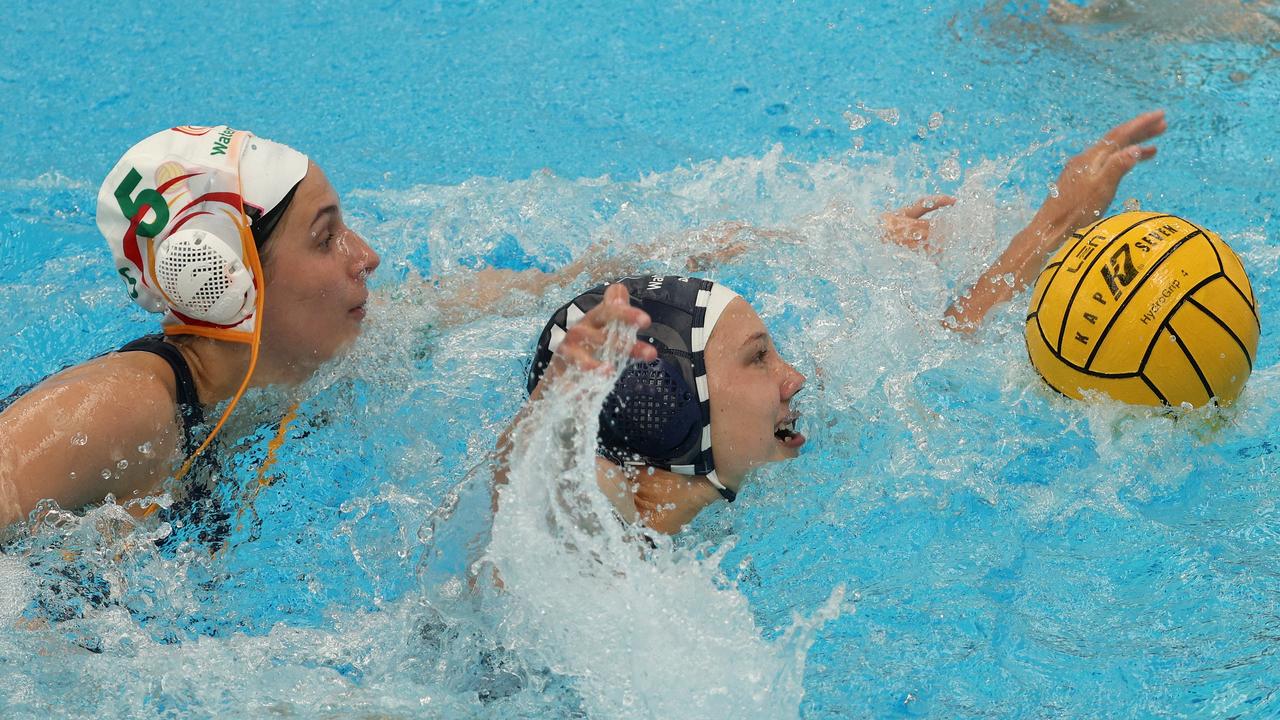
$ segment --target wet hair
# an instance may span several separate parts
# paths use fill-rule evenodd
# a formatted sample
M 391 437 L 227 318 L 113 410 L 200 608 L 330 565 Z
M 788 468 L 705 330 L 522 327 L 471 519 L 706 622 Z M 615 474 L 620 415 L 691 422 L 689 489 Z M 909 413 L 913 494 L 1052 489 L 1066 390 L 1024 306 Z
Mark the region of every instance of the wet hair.
M 250 227 L 255 243 L 261 257 L 267 243 L 279 222 L 290 205 L 301 182 L 300 179 L 275 206 L 265 212 L 260 212 L 258 208 L 247 204 L 243 205 L 244 211 L 251 221 Z

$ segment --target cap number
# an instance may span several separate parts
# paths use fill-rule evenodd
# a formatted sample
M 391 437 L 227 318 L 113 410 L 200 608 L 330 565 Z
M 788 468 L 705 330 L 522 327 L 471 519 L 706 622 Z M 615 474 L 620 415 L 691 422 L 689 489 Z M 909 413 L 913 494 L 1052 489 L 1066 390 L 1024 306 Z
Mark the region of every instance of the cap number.
M 127 284 L 128 290 L 131 298 L 136 300 L 138 297 L 138 293 L 136 288 L 137 284 L 137 280 L 130 275 L 128 268 L 119 268 L 118 270 L 119 274 L 123 277 Z
M 129 172 L 113 193 L 125 218 L 132 221 L 137 217 L 145 217 L 144 209 L 148 208 L 156 215 L 150 222 L 140 223 L 137 228 L 138 234 L 147 237 L 155 237 L 167 224 L 169 217 L 169 207 L 162 194 L 155 189 L 147 188 L 138 193 L 136 199 L 131 196 L 143 177 L 136 169 L 131 168 Z

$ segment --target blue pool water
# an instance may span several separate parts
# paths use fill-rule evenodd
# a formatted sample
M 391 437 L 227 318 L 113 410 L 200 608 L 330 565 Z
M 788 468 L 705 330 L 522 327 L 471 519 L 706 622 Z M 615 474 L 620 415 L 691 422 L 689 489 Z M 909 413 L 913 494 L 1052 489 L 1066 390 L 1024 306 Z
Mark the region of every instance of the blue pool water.
M 1272 2 L 1128 2 L 1081 21 L 1039 2 L 939 2 L 853 8 L 715 1 L 624 9 L 563 3 L 290 3 L 122 7 L 21 4 L 10 9 L 0 61 L 0 287 L 3 378 L 16 387 L 150 330 L 154 323 L 125 302 L 92 219 L 97 183 L 126 146 L 165 125 L 226 122 L 296 146 L 321 163 L 342 195 L 349 221 L 383 253 L 368 331 L 356 349 L 301 389 L 301 418 L 276 465 L 279 482 L 246 500 L 283 401 L 261 392 L 237 416 L 226 494 L 238 514 L 228 547 L 160 552 L 111 507 L 40 528 L 0 561 L 0 703 L 7 717 L 1276 717 L 1280 615 L 1277 371 L 1277 125 L 1271 117 L 1280 84 L 1280 14 Z M 761 471 L 733 507 L 717 507 L 647 559 L 610 535 L 582 536 L 546 523 L 557 511 L 549 486 L 599 511 L 578 464 L 531 436 L 511 485 L 524 501 L 503 506 L 489 539 L 483 458 L 522 401 L 522 367 L 537 329 L 572 290 L 512 299 L 499 313 L 450 324 L 435 309 L 443 294 L 421 278 L 464 284 L 474 266 L 559 268 L 597 242 L 643 272 L 670 272 L 701 247 L 696 231 L 729 220 L 790 232 L 796 242 L 765 241 L 711 273 L 749 298 L 809 383 L 800 399 L 810 443 L 799 460 Z M 1253 379 L 1233 408 L 1174 416 L 1056 397 L 1026 364 L 1018 299 L 972 340 L 944 332 L 936 318 L 1029 216 L 1063 161 L 1115 122 L 1152 107 L 1167 107 L 1171 128 L 1116 198 L 1193 217 L 1218 231 L 1243 258 L 1261 307 L 1263 333 Z M 880 210 L 938 190 L 962 199 L 937 219 L 945 250 L 935 259 L 879 243 L 875 223 Z M 468 589 L 464 568 L 481 555 L 502 569 L 506 591 Z M 553 417 L 588 416 L 600 389 L 589 387 L 545 410 Z M 64 590 L 68 574 L 114 598 L 96 605 Z M 51 607 L 66 619 L 32 626 Z

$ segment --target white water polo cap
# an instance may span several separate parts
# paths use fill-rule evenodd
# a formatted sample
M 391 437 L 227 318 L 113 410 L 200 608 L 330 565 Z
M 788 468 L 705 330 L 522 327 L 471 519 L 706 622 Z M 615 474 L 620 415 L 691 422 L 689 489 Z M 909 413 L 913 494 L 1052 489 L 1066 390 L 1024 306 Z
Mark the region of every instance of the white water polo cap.
M 629 290 L 631 304 L 645 311 L 652 320 L 650 327 L 638 331 L 638 338 L 654 346 L 659 356 L 651 362 L 633 362 L 624 370 L 604 404 L 599 417 L 598 453 L 619 464 L 644 464 L 681 474 L 705 476 L 724 498 L 732 502 L 737 495 L 717 478 L 712 447 L 709 383 L 706 376 L 705 347 L 724 309 L 738 295 L 724 286 L 708 280 L 678 276 L 647 276 L 616 279 Z M 542 332 L 529 371 L 527 389 L 532 393 L 569 327 L 602 301 L 608 283 L 583 293 L 556 311 Z
M 253 331 L 261 280 L 257 248 L 275 225 L 308 167 L 307 157 L 287 147 L 225 126 L 210 127 L 182 126 L 158 132 L 132 147 L 109 173 L 98 195 L 97 222 L 113 253 L 115 265 L 133 299 L 150 312 L 163 312 L 166 333 L 188 333 L 248 342 Z

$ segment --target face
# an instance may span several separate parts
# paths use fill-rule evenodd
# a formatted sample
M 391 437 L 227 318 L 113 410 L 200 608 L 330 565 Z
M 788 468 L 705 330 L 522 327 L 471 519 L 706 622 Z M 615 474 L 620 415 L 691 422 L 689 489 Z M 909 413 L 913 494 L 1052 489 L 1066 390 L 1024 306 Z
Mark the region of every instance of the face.
M 779 356 L 763 323 L 748 303 L 736 297 L 727 306 L 714 328 L 705 352 L 710 398 L 712 445 L 717 475 L 728 487 L 736 489 L 748 471 L 762 464 L 795 457 L 806 440 L 793 430 L 798 415 L 790 409 L 790 401 L 803 386 L 806 378 Z
M 322 171 L 312 164 L 264 249 L 263 265 L 265 292 L 261 352 L 300 381 L 352 342 L 360 332 L 368 294 L 365 279 L 379 265 L 379 257 L 360 236 L 345 225 L 336 193 Z

